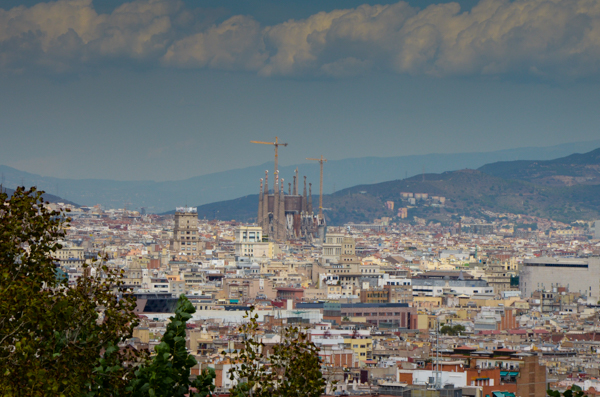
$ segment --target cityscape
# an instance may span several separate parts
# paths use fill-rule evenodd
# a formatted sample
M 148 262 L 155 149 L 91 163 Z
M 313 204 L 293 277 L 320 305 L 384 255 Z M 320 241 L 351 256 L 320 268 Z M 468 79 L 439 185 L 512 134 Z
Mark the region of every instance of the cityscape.
M 598 4 L 588 1 L 514 0 L 304 2 L 120 0 L 70 0 L 21 2 L 12 0 L 0 7 L 0 83 L 5 93 L 0 148 L 0 396 L 212 396 L 593 397 L 600 394 L 600 142 L 598 132 L 600 20 Z
M 180 295 L 184 293 L 197 310 L 188 324 L 186 345 L 199 361 L 192 374 L 209 367 L 216 369 L 216 393 L 226 394 L 234 385 L 225 375 L 236 360 L 220 355 L 221 350 L 243 343 L 236 330 L 251 307 L 257 312 L 262 343 L 278 343 L 277 328 L 292 324 L 305 328 L 339 393 L 351 395 L 396 395 L 434 390 L 477 396 L 502 394 L 543 396 L 548 387 L 564 390 L 575 384 L 587 392 L 596 387 L 598 310 L 600 298 L 600 221 L 562 222 L 530 215 L 481 211 L 479 217 L 453 215 L 458 221 L 449 225 L 409 215 L 420 206 L 443 207 L 451 197 L 405 192 L 384 206 L 395 215 L 366 222 L 328 225 L 318 196 L 313 197 L 297 170 L 287 189 L 275 170 L 274 187 L 269 189 L 268 170 L 260 181 L 260 196 L 253 223 L 200 218 L 196 207 L 177 207 L 173 214 L 159 215 L 121 208 L 49 203 L 51 210 L 67 209 L 72 220 L 55 258 L 69 285 L 85 275 L 84 263 L 103 255 L 107 265 L 124 270 L 124 283 L 136 295 L 140 325 L 134 328 L 133 347 L 151 350 L 158 344 Z

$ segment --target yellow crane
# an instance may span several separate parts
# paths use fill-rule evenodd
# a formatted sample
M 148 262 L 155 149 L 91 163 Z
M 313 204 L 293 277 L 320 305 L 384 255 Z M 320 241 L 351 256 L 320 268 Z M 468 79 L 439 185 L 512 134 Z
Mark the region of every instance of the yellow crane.
M 278 170 L 278 147 L 281 146 L 287 147 L 288 143 L 279 143 L 277 135 L 275 138 L 275 142 L 252 141 L 249 142 L 259 144 L 273 145 L 275 150 L 275 159 L 274 163 L 275 167 L 275 172 L 279 171 Z
M 323 204 L 322 200 L 323 190 L 323 164 L 328 161 L 326 160 L 328 159 L 323 158 L 323 154 L 319 159 L 315 158 L 305 158 L 308 160 L 314 161 L 318 161 L 320 164 L 320 184 L 319 205 L 319 214 L 322 219 L 323 213 Z

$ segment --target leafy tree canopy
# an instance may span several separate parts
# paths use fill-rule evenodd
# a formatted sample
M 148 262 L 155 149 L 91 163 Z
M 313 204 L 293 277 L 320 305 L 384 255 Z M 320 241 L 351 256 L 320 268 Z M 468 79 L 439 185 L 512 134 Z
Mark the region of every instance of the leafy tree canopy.
M 121 291 L 123 284 L 123 270 L 109 267 L 103 260 L 84 265 L 84 276 L 79 278 L 71 285 L 59 270 L 55 256 L 70 221 L 66 213 L 49 210 L 42 201 L 42 192 L 32 189 L 17 188 L 12 197 L 0 191 L 0 394 L 4 396 L 165 396 L 182 396 L 191 392 L 195 396 L 211 395 L 214 373 L 206 371 L 194 380 L 190 380 L 190 369 L 197 362 L 185 349 L 185 325 L 195 310 L 185 296 L 180 297 L 175 315 L 153 357 L 149 358 L 147 352 L 130 348 L 126 344 L 139 320 L 134 312 L 135 298 L 126 291 Z
M 239 383 L 229 391 L 234 396 L 268 397 L 272 396 L 291 397 L 320 397 L 326 390 L 327 382 L 321 369 L 321 362 L 318 354 L 319 349 L 309 340 L 309 336 L 298 327 L 287 327 L 282 330 L 281 341 L 273 346 L 268 355 L 265 344 L 260 340 L 258 317 L 253 308 L 245 316 L 249 321 L 239 328 L 239 333 L 245 335 L 244 347 L 238 352 L 237 359 L 238 364 L 229 371 L 230 379 Z
M 451 326 L 452 325 L 445 325 L 441 327 L 440 332 L 441 333 L 447 335 L 455 336 L 465 331 L 465 327 L 459 324 Z
M 585 397 L 586 393 L 580 387 L 576 385 L 572 385 L 572 387 L 571 388 L 566 390 L 562 393 L 559 391 L 549 389 L 547 390 L 547 394 L 551 397 Z

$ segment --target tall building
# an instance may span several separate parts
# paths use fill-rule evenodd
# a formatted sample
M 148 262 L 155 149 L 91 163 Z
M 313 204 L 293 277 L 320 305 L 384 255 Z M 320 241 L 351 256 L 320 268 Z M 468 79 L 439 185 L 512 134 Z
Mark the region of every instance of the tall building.
M 307 193 L 306 177 L 304 177 L 304 192 L 300 196 L 298 187 L 299 179 L 297 169 L 294 176 L 293 191 L 290 183 L 287 195 L 284 190 L 284 178 L 280 179 L 277 170 L 275 174 L 274 187 L 272 193 L 269 191 L 268 170 L 265 174 L 264 184 L 261 178 L 260 183 L 259 201 L 257 223 L 262 229 L 263 235 L 268 237 L 270 241 L 282 242 L 290 239 L 301 238 L 310 240 L 314 238 L 323 238 L 326 224 L 324 218 L 313 212 L 311 184 Z
M 322 247 L 322 258 L 324 262 L 338 263 L 340 259 L 342 252 L 342 242 L 345 236 L 343 233 L 327 233 L 325 240 Z
M 360 263 L 356 255 L 356 248 L 355 239 L 350 236 L 344 236 L 342 240 L 341 249 L 341 253 L 339 259 L 339 263 Z
M 272 242 L 263 242 L 262 233 L 262 228 L 259 226 L 238 226 L 235 230 L 234 234 L 235 238 L 235 255 L 239 257 L 271 258 L 273 258 L 276 250 L 275 248 L 276 244 Z
M 255 244 L 262 243 L 262 228 L 257 226 L 238 226 L 235 230 L 234 234 L 235 238 L 235 256 L 243 256 L 254 257 L 254 252 Z
M 170 242 L 170 249 L 172 254 L 180 255 L 195 256 L 199 254 L 200 249 L 197 208 L 193 207 L 177 207 L 176 210 L 174 220 L 174 228 L 173 235 Z

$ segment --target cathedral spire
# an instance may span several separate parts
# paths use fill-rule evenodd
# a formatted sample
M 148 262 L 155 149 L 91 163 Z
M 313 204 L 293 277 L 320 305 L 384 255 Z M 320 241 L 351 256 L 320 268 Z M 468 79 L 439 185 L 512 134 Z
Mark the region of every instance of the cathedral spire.
M 312 204 L 312 183 L 309 183 L 309 187 L 308 204 L 307 211 L 310 215 L 311 214 L 313 213 Z
M 265 181 L 263 193 L 262 207 L 261 218 L 261 223 L 258 225 L 262 227 L 262 235 L 268 235 L 269 231 L 269 200 L 268 177 L 268 169 L 265 172 Z
M 281 188 L 279 192 L 280 196 L 279 201 L 278 226 L 278 231 L 277 238 L 279 242 L 284 242 L 286 238 L 286 226 L 285 207 L 284 184 L 284 180 L 285 179 L 281 178 Z
M 257 224 L 262 227 L 263 214 L 262 216 L 263 206 L 263 196 L 264 198 L 263 189 L 263 180 L 261 177 L 260 181 L 259 196 L 259 204 L 258 209 Z
M 307 189 L 306 182 L 307 184 L 306 177 L 305 175 L 304 178 L 304 188 L 303 195 L 302 210 L 303 212 L 307 212 Z

